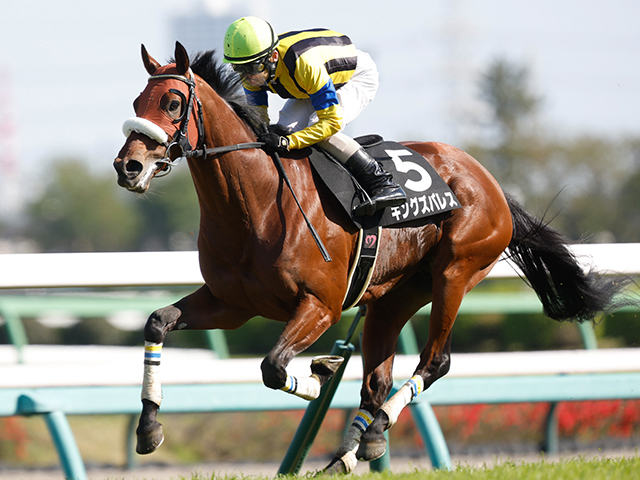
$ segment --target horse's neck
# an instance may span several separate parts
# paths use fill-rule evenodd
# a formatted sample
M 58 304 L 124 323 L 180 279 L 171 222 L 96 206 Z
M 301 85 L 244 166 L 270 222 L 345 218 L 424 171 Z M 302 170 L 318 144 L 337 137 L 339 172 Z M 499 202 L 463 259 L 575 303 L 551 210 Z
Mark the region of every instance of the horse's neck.
M 272 161 L 260 149 L 250 149 L 237 151 L 221 155 L 192 159 L 189 163 L 199 199 L 202 215 L 201 221 L 214 228 L 221 226 L 226 230 L 232 228 L 243 230 L 251 229 L 250 224 L 263 215 L 271 202 L 267 199 L 269 194 L 274 201 L 278 184 L 278 179 Z M 235 113 L 227 103 L 213 92 L 202 98 L 206 148 L 225 146 L 255 141 L 255 138 L 247 126 Z

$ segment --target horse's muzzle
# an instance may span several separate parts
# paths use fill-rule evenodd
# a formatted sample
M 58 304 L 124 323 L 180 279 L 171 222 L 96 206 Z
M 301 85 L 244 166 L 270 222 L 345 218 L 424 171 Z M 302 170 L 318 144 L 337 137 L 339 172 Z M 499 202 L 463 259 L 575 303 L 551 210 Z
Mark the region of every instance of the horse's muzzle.
M 118 158 L 114 161 L 113 165 L 117 173 L 118 178 L 117 181 L 120 186 L 136 193 L 144 193 L 148 190 L 150 181 L 157 169 L 149 169 L 145 173 L 143 164 L 139 161 L 134 159 L 122 159 Z

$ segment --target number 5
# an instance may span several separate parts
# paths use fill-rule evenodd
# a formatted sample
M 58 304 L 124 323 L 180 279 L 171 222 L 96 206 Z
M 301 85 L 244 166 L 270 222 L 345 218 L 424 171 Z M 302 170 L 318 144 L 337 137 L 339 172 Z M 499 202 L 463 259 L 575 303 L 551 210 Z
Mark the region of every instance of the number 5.
M 428 172 L 421 166 L 411 161 L 402 161 L 400 157 L 405 156 L 412 156 L 411 152 L 407 150 L 384 150 L 392 159 L 396 168 L 399 172 L 406 173 L 413 170 L 419 173 L 422 178 L 418 181 L 412 180 L 410 179 L 406 180 L 404 187 L 417 192 L 423 192 L 429 189 L 432 183 L 432 180 Z

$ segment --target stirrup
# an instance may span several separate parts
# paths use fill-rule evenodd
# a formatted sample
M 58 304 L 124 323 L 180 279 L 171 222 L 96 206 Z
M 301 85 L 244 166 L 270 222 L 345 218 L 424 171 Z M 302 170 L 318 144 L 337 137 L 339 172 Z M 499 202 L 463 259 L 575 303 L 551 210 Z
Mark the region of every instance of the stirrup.
M 376 203 L 372 200 L 368 200 L 370 201 L 365 201 L 356 206 L 352 210 L 352 214 L 359 217 L 362 216 L 372 216 L 378 209 Z
M 365 200 L 351 210 L 355 216 L 372 216 L 376 211 L 381 210 L 387 207 L 391 207 L 403 205 L 407 200 L 405 192 L 403 191 L 401 187 L 396 185 L 395 191 L 391 192 L 386 195 L 372 196 L 374 195 L 365 195 Z

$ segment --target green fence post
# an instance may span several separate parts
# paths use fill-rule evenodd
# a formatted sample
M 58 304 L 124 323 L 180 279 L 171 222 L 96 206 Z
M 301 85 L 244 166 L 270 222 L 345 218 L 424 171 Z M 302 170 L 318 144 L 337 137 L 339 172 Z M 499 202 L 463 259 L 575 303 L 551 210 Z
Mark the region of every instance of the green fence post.
M 46 422 L 52 437 L 60 459 L 64 472 L 66 480 L 87 480 L 86 470 L 76 443 L 74 436 L 64 413 L 59 411 L 44 413 Z
M 5 309 L 5 310 L 0 311 L 0 315 L 5 319 L 8 336 L 11 343 L 13 344 L 17 351 L 18 363 L 24 363 L 24 346 L 28 345 L 28 338 L 20 317 L 19 315 Z
M 426 449 L 432 462 L 432 466 L 436 469 L 451 470 L 452 464 L 449 450 L 447 444 L 436 416 L 429 402 L 419 402 L 408 404 L 416 426 L 425 444 Z
M 559 451 L 558 419 L 558 403 L 551 403 L 547 415 L 545 423 L 545 443 L 543 447 L 543 451 L 548 454 L 557 454 Z
M 590 322 L 584 322 L 578 324 L 583 343 L 585 349 L 589 350 L 598 348 L 596 335 L 595 334 L 594 325 Z M 598 317 L 597 322 L 599 322 L 602 317 Z
M 409 321 L 402 329 L 398 339 L 398 346 L 397 348 L 398 352 L 407 355 L 412 355 L 420 353 L 412 323 Z
M 545 420 L 545 442 L 541 450 L 548 454 L 557 454 L 559 450 L 558 417 L 558 403 L 551 403 Z M 583 343 L 585 350 L 594 350 L 598 348 L 597 339 L 593 323 L 589 322 L 578 323 L 579 329 Z M 597 325 L 602 319 L 601 315 L 594 321 Z
M 130 415 L 127 427 L 126 436 L 126 468 L 130 470 L 138 466 L 139 464 L 138 456 L 135 451 L 136 449 L 136 443 L 137 441 L 136 432 L 138 421 L 138 415 Z
M 228 346 L 225 335 L 223 331 L 218 329 L 213 330 L 205 330 L 206 337 L 209 348 L 215 352 L 220 359 L 229 359 L 229 353 Z
M 345 359 L 339 369 L 327 383 L 322 387 L 320 396 L 309 404 L 278 471 L 278 475 L 291 474 L 298 474 L 329 408 L 334 395 L 338 387 L 349 359 L 355 348 L 352 344 L 339 340 L 335 343 L 330 355 L 340 355 Z

